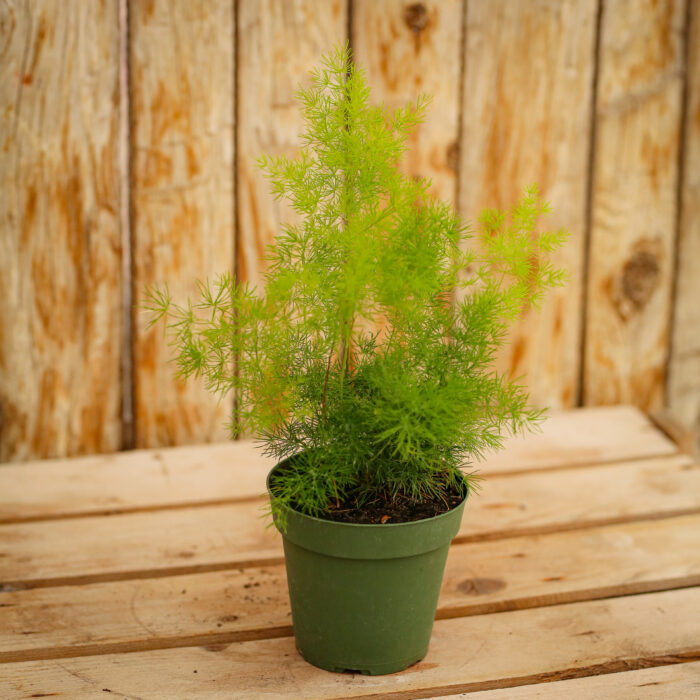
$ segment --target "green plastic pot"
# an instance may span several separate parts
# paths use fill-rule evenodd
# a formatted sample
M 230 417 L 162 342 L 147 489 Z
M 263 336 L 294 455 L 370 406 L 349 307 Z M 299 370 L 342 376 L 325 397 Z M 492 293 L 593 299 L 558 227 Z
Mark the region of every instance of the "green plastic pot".
M 392 524 L 353 524 L 323 520 L 287 508 L 286 527 L 282 532 L 296 648 L 305 660 L 325 670 L 375 675 L 397 672 L 422 659 L 427 653 L 449 546 L 460 528 L 466 497 L 457 507 L 436 517 L 412 522 Z

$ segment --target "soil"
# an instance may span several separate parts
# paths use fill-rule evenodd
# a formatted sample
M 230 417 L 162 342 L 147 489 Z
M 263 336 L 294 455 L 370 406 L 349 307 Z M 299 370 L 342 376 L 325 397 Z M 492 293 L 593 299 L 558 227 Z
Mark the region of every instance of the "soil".
M 352 497 L 338 503 L 332 503 L 327 512 L 318 517 L 327 520 L 359 524 L 385 524 L 410 522 L 430 518 L 449 511 L 458 506 L 465 496 L 456 489 L 445 491 L 442 496 L 422 501 L 417 501 L 401 494 L 394 497 L 381 497 L 361 505 Z
M 443 493 L 420 501 L 401 494 L 377 494 L 375 499 L 359 502 L 356 494 L 351 493 L 337 502 L 331 502 L 326 512 L 316 516 L 325 520 L 358 524 L 393 524 L 411 522 L 431 518 L 447 512 L 457 507 L 465 497 L 465 491 L 456 486 L 443 484 Z M 284 462 L 278 466 L 277 471 L 284 470 L 285 466 Z

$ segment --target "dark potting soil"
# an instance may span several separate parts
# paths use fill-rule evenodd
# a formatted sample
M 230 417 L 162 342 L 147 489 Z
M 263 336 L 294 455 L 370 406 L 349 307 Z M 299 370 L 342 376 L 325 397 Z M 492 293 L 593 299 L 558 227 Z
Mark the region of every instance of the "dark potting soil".
M 373 498 L 358 499 L 357 495 L 352 493 L 337 501 L 332 501 L 325 512 L 316 516 L 324 520 L 360 524 L 383 524 L 411 522 L 435 517 L 456 508 L 464 498 L 467 492 L 454 485 L 445 484 L 441 494 L 418 501 L 405 495 L 378 494 Z M 276 469 L 277 474 L 285 469 L 286 465 L 284 461 Z
M 360 505 L 353 498 L 337 503 L 332 503 L 327 512 L 320 517 L 331 521 L 361 524 L 382 524 L 410 522 L 430 518 L 446 512 L 458 506 L 464 498 L 464 494 L 455 489 L 440 496 L 422 501 L 417 501 L 403 495 L 398 495 L 393 498 L 389 497 L 379 498 L 372 501 L 367 501 Z

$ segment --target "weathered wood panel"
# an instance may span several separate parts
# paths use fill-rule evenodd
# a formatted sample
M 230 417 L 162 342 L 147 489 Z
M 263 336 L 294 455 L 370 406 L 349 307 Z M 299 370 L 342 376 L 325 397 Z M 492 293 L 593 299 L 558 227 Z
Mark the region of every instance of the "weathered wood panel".
M 298 103 L 294 96 L 299 82 L 306 81 L 309 72 L 336 43 L 345 41 L 347 29 L 347 3 L 343 0 L 239 0 L 238 4 L 237 145 L 237 270 L 240 278 L 254 285 L 260 285 L 266 250 L 280 230 L 280 224 L 292 221 L 293 212 L 286 202 L 275 200 L 270 193 L 270 185 L 255 164 L 262 153 L 294 155 L 297 151 L 302 121 Z
M 471 220 L 483 206 L 509 205 L 525 182 L 537 181 L 556 211 L 551 226 L 567 225 L 573 236 L 558 258 L 573 279 L 513 330 L 499 366 L 525 376 L 535 403 L 559 407 L 622 402 L 656 410 L 666 397 L 675 417 L 700 431 L 700 288 L 695 269 L 700 256 L 700 52 L 700 7 L 697 0 L 599 2 L 595 0 L 424 0 L 300 0 L 130 1 L 129 73 L 133 280 L 125 278 L 118 211 L 130 194 L 119 192 L 119 2 L 62 3 L 10 1 L 0 8 L 1 133 L 0 293 L 6 301 L 0 313 L 0 461 L 111 451 L 121 447 L 122 437 L 120 358 L 124 353 L 122 291 L 130 285 L 137 305 L 148 282 L 167 281 L 179 301 L 194 291 L 194 280 L 234 266 L 245 280 L 260 283 L 265 247 L 292 214 L 285 203 L 274 201 L 254 162 L 261 152 L 295 154 L 301 122 L 294 91 L 323 53 L 346 38 L 350 18 L 355 58 L 367 69 L 375 100 L 393 106 L 409 102 L 422 90 L 435 96 L 428 118 L 412 140 L 405 164 L 410 172 L 432 177 L 436 195 L 454 201 Z M 133 342 L 136 444 L 142 447 L 223 439 L 231 401 L 219 402 L 194 381 L 175 382 L 162 329 L 146 330 L 144 317 L 135 309 Z M 594 148 L 589 275 L 586 285 L 586 338 L 581 338 L 588 157 Z M 602 8 L 599 56 L 595 55 L 597 8 Z M 234 165 L 234 113 L 238 111 L 238 166 Z M 598 104 L 591 105 L 596 61 L 598 66 Z M 683 71 L 687 69 L 687 110 L 682 114 Z M 579 386 L 582 342 L 585 347 L 584 387 Z M 678 143 L 684 118 L 685 145 Z M 678 252 L 673 250 L 679 220 Z
M 276 639 L 165 650 L 7 664 L 3 665 L 0 690 L 7 699 L 61 695 L 77 699 L 113 695 L 154 698 L 193 697 L 205 692 L 208 699 L 279 697 L 302 698 L 333 698 L 358 696 L 408 698 L 513 686 L 691 661 L 700 653 L 696 619 L 687 613 L 700 607 L 700 589 L 695 588 L 486 615 L 436 621 L 427 658 L 400 675 L 369 676 L 326 672 L 305 662 L 295 650 L 293 638 Z
M 196 291 L 195 281 L 233 268 L 234 15 L 231 0 L 158 0 L 130 3 L 130 55 L 132 188 L 133 292 L 136 305 L 143 299 L 145 287 L 153 282 L 168 283 L 175 299 L 181 302 Z M 222 439 L 226 433 L 222 424 L 230 418 L 231 400 L 220 401 L 206 393 L 202 384 L 191 379 L 187 383 L 173 379 L 174 366 L 168 362 L 171 352 L 160 326 L 147 330 L 147 316 L 136 311 L 134 322 L 134 395 L 135 441 L 137 446 L 156 446 Z
M 632 403 L 646 410 L 659 408 L 664 400 L 665 366 L 669 349 L 671 301 L 675 237 L 679 139 L 681 119 L 683 25 L 685 17 L 685 0 L 603 3 L 600 42 L 590 241 L 590 275 L 588 284 L 584 390 L 584 403 Z
M 640 459 L 678 452 L 678 447 L 669 439 L 639 410 L 629 406 L 588 407 L 572 411 L 553 413 L 544 423 L 540 432 L 510 438 L 506 441 L 502 450 L 488 455 L 485 460 L 477 465 L 485 475 L 513 473 L 526 470 L 544 470 L 556 468 L 597 464 L 626 460 Z
M 700 3 L 695 0 L 690 0 L 689 25 L 687 29 L 687 96 L 685 118 L 685 138 L 683 146 L 683 162 L 680 228 L 678 242 L 678 265 L 675 282 L 676 286 L 672 348 L 668 381 L 668 403 L 675 417 L 694 432 L 697 446 L 700 439 L 700 276 L 697 269 L 700 264 Z
M 5 2 L 0 7 L 0 298 L 0 460 L 71 455 L 119 449 L 121 439 L 120 394 L 121 296 L 118 153 L 119 113 L 119 4 L 114 0 L 105 3 Z
M 282 542 L 275 528 L 263 528 L 261 501 L 133 513 L 0 525 L 1 585 L 37 587 L 150 577 L 209 571 L 281 561 Z M 456 541 L 461 542 L 486 541 L 521 535 L 531 535 L 700 513 L 700 466 L 694 466 L 688 456 L 670 457 L 616 465 L 532 473 L 492 479 L 482 495 L 470 501 Z
M 47 460 L 4 466 L 0 469 L 0 523 L 69 517 L 76 515 L 141 511 L 178 507 L 188 504 L 228 502 L 253 499 L 265 492 L 265 479 L 275 460 L 262 454 L 253 441 L 229 441 L 207 445 L 135 451 L 65 460 Z M 539 471 L 638 459 L 649 459 L 678 453 L 676 446 L 654 427 L 646 416 L 632 407 L 600 407 L 555 414 L 544 425 L 541 433 L 509 439 L 502 451 L 492 455 L 477 466 L 486 477 L 529 471 Z M 26 489 L 27 480 L 33 484 L 32 489 Z
M 0 609 L 0 662 L 189 646 L 292 635 L 285 565 L 281 562 L 267 566 L 179 576 L 4 592 Z M 486 543 L 456 544 L 450 549 L 437 611 L 437 619 L 482 614 L 690 586 L 700 584 L 700 515 L 650 522 L 644 522 L 532 537 L 521 537 Z
M 579 388 L 581 329 L 581 298 L 584 255 L 592 87 L 597 4 L 595 0 L 500 0 L 467 3 L 464 91 L 463 95 L 459 209 L 471 221 L 486 207 L 509 207 L 517 200 L 524 185 L 537 182 L 544 197 L 551 202 L 555 214 L 541 225 L 551 228 L 567 227 L 572 236 L 554 260 L 569 270 L 570 280 L 565 288 L 552 291 L 539 311 L 531 311 L 510 331 L 509 342 L 499 357 L 499 369 L 511 371 L 516 378 L 524 373 L 534 402 L 539 405 L 570 407 L 577 404 Z
M 394 108 L 414 102 L 422 92 L 434 97 L 425 121 L 411 136 L 403 166 L 409 174 L 430 178 L 433 184 L 430 192 L 441 198 L 456 201 L 456 170 L 458 159 L 458 134 L 463 8 L 463 0 L 426 0 L 422 3 L 405 0 L 355 0 L 353 7 L 352 45 L 355 61 L 366 69 L 373 101 Z

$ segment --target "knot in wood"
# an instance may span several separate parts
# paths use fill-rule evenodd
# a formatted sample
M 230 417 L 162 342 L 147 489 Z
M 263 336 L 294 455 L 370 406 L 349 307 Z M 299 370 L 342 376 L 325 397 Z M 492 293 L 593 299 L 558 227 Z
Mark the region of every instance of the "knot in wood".
M 404 20 L 406 24 L 414 33 L 418 34 L 426 27 L 428 20 L 428 15 L 427 10 L 424 4 L 419 2 L 420 3 L 413 3 L 405 7 L 404 12 Z
M 469 595 L 486 595 L 503 589 L 506 585 L 504 581 L 500 579 L 488 578 L 475 578 L 471 579 L 467 579 L 459 583 L 457 587 L 460 592 Z
M 618 314 L 623 321 L 627 321 L 636 313 L 640 312 L 648 303 L 660 282 L 661 272 L 660 258 L 663 254 L 657 241 L 652 241 L 645 239 L 636 244 L 634 251 L 624 264 L 620 273 L 612 283 L 610 290 L 611 294 L 611 300 Z
M 447 167 L 452 170 L 456 172 L 458 166 L 459 156 L 459 146 L 458 141 L 454 140 L 448 144 L 446 151 L 446 157 Z
M 657 257 L 649 251 L 638 251 L 624 265 L 622 277 L 622 289 L 625 296 L 638 310 L 646 305 L 658 283 L 660 267 Z

